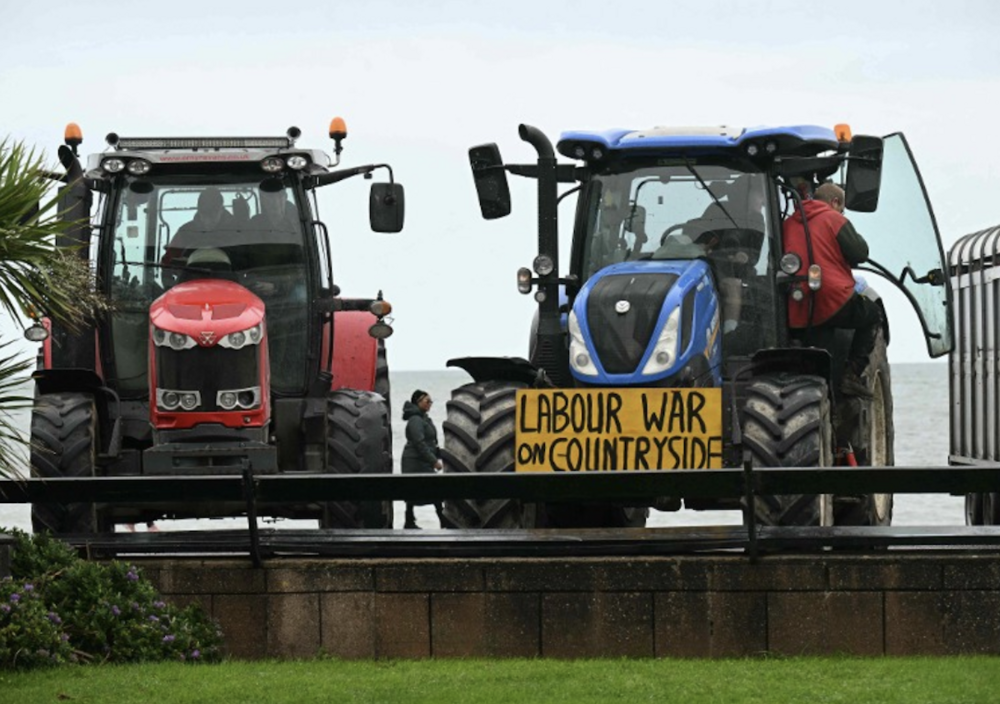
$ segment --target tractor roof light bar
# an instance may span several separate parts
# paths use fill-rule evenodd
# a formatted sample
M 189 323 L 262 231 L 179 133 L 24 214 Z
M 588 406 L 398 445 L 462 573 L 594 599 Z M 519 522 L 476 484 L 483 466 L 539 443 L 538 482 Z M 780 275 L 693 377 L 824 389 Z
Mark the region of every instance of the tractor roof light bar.
M 112 133 L 107 138 L 108 143 L 120 151 L 175 149 L 204 149 L 247 148 L 286 149 L 294 146 L 294 140 L 288 136 L 276 137 L 214 137 L 170 138 L 120 138 Z

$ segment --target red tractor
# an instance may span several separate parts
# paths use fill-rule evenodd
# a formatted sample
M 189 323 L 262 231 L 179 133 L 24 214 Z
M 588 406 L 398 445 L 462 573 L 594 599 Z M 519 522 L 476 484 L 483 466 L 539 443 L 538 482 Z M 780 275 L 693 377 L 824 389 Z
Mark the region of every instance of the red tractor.
M 244 473 L 392 473 L 388 372 L 384 341 L 393 331 L 384 318 L 392 309 L 379 292 L 374 298 L 343 298 L 334 282 L 327 227 L 318 219 L 316 189 L 385 168 L 390 181 L 371 185 L 369 222 L 376 232 L 399 232 L 403 226 L 404 194 L 387 163 L 337 169 L 347 128 L 338 117 L 330 125 L 336 156 L 297 146 L 297 127 L 278 138 L 128 138 L 108 134 L 108 150 L 90 157 L 85 172 L 77 157 L 80 129 L 71 124 L 58 156 L 65 169 L 62 213 L 72 224 L 57 244 L 91 260 L 98 288 L 111 301 L 111 310 L 83 330 L 68 330 L 44 320 L 28 330 L 28 339 L 41 340 L 31 432 L 31 467 L 35 477 L 144 476 L 200 476 Z M 66 535 L 110 531 L 118 523 L 148 522 L 162 518 L 235 516 L 246 507 L 227 501 L 127 505 L 35 503 L 32 508 L 33 529 Z M 318 519 L 321 527 L 392 527 L 391 502 L 259 505 L 260 515 Z

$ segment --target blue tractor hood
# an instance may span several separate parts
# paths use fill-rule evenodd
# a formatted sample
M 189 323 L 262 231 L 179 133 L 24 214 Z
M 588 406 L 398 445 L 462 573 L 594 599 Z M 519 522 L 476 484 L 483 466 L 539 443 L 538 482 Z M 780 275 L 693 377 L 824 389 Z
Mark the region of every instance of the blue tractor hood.
M 575 380 L 582 385 L 613 386 L 721 386 L 721 342 L 719 297 L 708 264 L 701 259 L 689 260 L 623 262 L 606 267 L 589 279 L 576 297 L 568 322 L 570 341 L 570 367 Z

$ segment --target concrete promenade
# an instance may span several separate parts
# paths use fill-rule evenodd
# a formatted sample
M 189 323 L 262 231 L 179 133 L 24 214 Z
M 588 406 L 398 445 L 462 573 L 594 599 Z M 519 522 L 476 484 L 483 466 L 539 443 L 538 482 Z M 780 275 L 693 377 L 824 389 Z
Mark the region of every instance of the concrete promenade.
M 1000 553 L 938 552 L 922 550 L 861 555 L 829 552 L 764 557 L 755 564 L 742 555 L 598 558 L 346 559 L 273 559 L 254 569 L 248 559 L 142 558 L 135 560 L 169 600 L 181 604 L 199 601 L 224 629 L 228 653 L 235 658 L 308 658 L 320 653 L 346 658 L 511 657 L 734 657 L 770 654 L 935 655 L 1000 652 Z

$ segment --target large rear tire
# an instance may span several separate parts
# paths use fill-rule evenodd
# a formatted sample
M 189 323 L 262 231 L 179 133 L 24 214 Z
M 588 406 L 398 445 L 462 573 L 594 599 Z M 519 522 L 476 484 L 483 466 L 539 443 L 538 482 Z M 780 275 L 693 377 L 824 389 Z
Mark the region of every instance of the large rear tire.
M 800 374 L 775 374 L 758 377 L 749 384 L 744 412 L 743 442 L 750 451 L 753 465 L 763 467 L 823 467 L 832 465 L 832 431 L 828 385 L 822 377 Z M 832 517 L 829 495 L 778 495 L 756 497 L 754 508 L 756 521 L 762 525 L 777 526 L 806 526 L 827 524 Z
M 965 518 L 965 522 L 967 526 L 983 525 L 983 494 L 979 493 L 971 493 L 965 495 L 965 503 L 964 508 Z
M 45 479 L 60 478 L 93 477 L 95 472 L 98 436 L 96 407 L 93 395 L 80 393 L 54 393 L 37 396 L 32 413 L 30 462 L 32 476 Z M 32 527 L 35 533 L 50 532 L 55 535 L 70 534 L 93 534 L 98 532 L 98 517 L 95 505 L 90 503 L 55 504 L 51 503 L 36 503 L 31 506 Z
M 872 394 L 872 399 L 843 399 L 838 403 L 851 405 L 853 409 L 844 415 L 856 418 L 853 429 L 846 433 L 862 466 L 894 466 L 894 441 L 893 402 L 890 369 L 884 335 L 879 331 L 866 373 L 868 387 Z M 834 497 L 834 525 L 857 526 L 891 526 L 894 495 L 885 493 Z M 843 432 L 838 429 L 838 437 Z
M 326 430 L 326 468 L 328 472 L 339 474 L 392 474 L 391 434 L 387 400 L 380 394 L 368 391 L 339 390 L 330 393 L 327 399 Z M 320 524 L 321 528 L 392 528 L 392 501 L 372 501 L 350 502 L 326 502 Z
M 442 452 L 444 472 L 477 474 L 484 473 L 515 472 L 515 406 L 517 389 L 525 388 L 525 384 L 514 382 L 489 382 L 467 384 L 453 391 L 451 400 L 447 403 L 447 419 L 443 425 L 445 443 Z M 453 527 L 464 529 L 500 528 L 536 528 L 536 506 L 509 499 L 454 499 L 443 502 L 443 515 Z
M 968 525 L 1000 525 L 1000 493 L 993 492 L 966 495 L 966 520 Z M 970 506 L 970 497 L 972 497 Z

